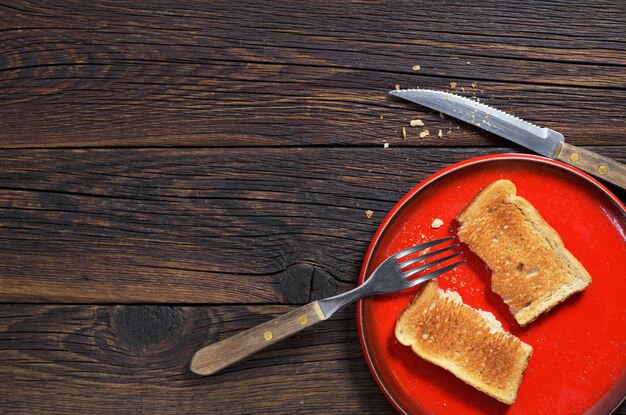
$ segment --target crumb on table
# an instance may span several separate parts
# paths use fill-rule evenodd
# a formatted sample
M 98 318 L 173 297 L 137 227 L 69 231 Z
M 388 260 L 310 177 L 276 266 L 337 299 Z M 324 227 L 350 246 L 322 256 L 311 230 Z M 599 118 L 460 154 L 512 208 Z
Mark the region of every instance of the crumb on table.
M 420 119 L 410 120 L 410 126 L 413 127 L 420 126 L 424 126 L 424 124 L 422 120 Z
M 371 210 L 366 210 L 365 213 L 366 217 L 369 219 L 373 216 L 374 212 Z
M 428 136 L 429 136 L 429 130 L 425 129 L 427 130 L 422 131 L 419 135 L 419 138 L 424 138 Z

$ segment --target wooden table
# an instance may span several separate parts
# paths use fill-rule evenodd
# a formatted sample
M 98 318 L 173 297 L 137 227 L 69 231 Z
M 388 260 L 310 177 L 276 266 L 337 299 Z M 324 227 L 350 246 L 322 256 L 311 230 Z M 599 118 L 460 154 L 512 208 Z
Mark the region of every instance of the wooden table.
M 570 142 L 626 162 L 626 8 L 623 2 L 605 1 L 576 7 L 565 2 L 396 2 L 380 5 L 358 2 L 146 2 L 2 1 L 0 15 L 0 339 L 0 413 L 126 413 L 166 414 L 333 413 L 394 414 L 393 410 L 372 379 L 360 350 L 353 306 L 331 319 L 212 377 L 202 378 L 188 372 L 189 360 L 194 350 L 303 304 L 353 287 L 368 244 L 384 215 L 407 190 L 440 168 L 476 155 L 524 151 L 503 140 L 386 95 L 394 86 L 448 89 L 471 96 L 564 134 Z M 422 118 L 425 128 L 409 128 L 412 118 Z M 430 136 L 417 137 L 426 128 Z

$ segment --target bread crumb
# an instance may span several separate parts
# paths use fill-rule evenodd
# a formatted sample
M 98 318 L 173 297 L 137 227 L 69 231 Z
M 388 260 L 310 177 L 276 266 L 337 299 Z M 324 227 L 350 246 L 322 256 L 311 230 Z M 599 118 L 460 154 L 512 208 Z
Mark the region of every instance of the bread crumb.
M 441 129 L 439 129 L 438 132 L 438 137 L 442 138 L 441 137 L 443 136 L 443 133 Z
M 380 115 L 380 119 L 383 120 L 384 116 L 383 118 L 383 115 Z
M 383 145 L 384 148 L 388 148 L 389 147 L 389 143 L 385 142 Z
M 405 139 L 406 139 L 406 128 L 404 127 L 402 127 L 402 138 Z
M 400 85 L 398 84 L 396 84 L 395 87 L 396 90 L 400 90 Z
M 450 87 L 451 89 L 455 89 L 457 86 L 457 82 L 450 82 Z
M 444 114 L 440 112 L 439 115 L 440 118 L 443 119 L 444 119 Z
M 421 119 L 410 120 L 410 126 L 413 127 L 420 126 L 424 126 L 424 124 Z
M 412 68 L 413 71 L 419 71 L 421 69 L 420 65 L 414 65 Z
M 366 217 L 369 219 L 373 216 L 374 212 L 371 210 L 366 210 L 365 213 Z
M 445 223 L 439 218 L 435 218 L 432 223 L 431 226 L 431 228 L 436 229 L 440 228 Z
M 477 82 L 472 82 L 471 84 L 472 88 L 477 88 L 478 85 Z
M 428 136 L 429 136 L 429 130 L 425 129 L 427 130 L 422 131 L 419 135 L 419 138 L 424 138 Z

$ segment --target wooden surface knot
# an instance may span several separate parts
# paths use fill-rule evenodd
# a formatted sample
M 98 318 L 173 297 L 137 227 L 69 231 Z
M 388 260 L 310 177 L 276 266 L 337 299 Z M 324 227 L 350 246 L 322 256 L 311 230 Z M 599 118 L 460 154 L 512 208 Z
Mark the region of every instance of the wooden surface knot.
M 449 89 L 482 102 L 563 134 L 567 142 L 624 162 L 626 158 L 626 70 L 626 18 L 622 2 L 598 1 L 575 5 L 567 2 L 388 2 L 373 6 L 366 2 L 207 2 L 200 0 L 176 2 L 86 2 L 63 0 L 56 2 L 0 1 L 0 274 L 0 414 L 130 413 L 135 414 L 396 414 L 371 375 L 360 348 L 354 306 L 211 377 L 201 378 L 188 371 L 194 351 L 284 314 L 305 303 L 346 291 L 356 285 L 363 256 L 384 216 L 407 191 L 436 171 L 475 156 L 526 150 L 492 134 L 387 94 L 393 88 Z M 626 192 L 615 192 L 624 202 Z
M 145 305 L 137 305 L 135 306 L 123 306 L 117 307 L 112 317 L 113 320 L 111 325 L 116 333 L 119 341 L 127 344 L 130 350 L 138 349 L 143 350 L 147 348 L 152 347 L 166 340 L 178 337 L 177 332 L 182 324 L 182 316 L 179 310 L 174 307 L 167 306 Z

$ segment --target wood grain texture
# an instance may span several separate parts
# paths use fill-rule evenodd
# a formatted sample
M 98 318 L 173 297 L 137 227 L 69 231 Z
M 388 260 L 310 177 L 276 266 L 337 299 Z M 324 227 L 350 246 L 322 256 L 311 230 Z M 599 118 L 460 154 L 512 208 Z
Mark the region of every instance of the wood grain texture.
M 0 156 L 0 300 L 16 302 L 108 303 L 115 302 L 188 303 L 285 303 L 301 304 L 346 290 L 355 283 L 365 250 L 384 215 L 407 191 L 429 175 L 454 162 L 474 156 L 508 149 L 379 148 L 369 149 L 315 148 L 257 149 L 203 149 L 1 150 Z M 593 147 L 594 151 L 625 161 L 625 147 Z M 375 212 L 369 220 L 364 213 L 367 209 Z
M 14 150 L 0 153 L 0 285 L 0 299 L 7 301 L 64 302 L 305 303 L 315 298 L 328 296 L 355 282 L 363 254 L 383 215 L 411 187 L 446 164 L 484 151 L 380 149 L 256 149 L 253 154 L 246 149 Z M 365 210 L 374 210 L 373 218 L 367 219 Z
M 274 346 L 278 342 L 326 319 L 317 300 L 297 308 L 268 321 L 206 346 L 195 352 L 191 361 L 190 368 L 193 372 L 199 375 L 212 375 L 221 370 L 251 356 L 263 349 Z
M 212 377 L 198 378 L 188 370 L 190 356 L 199 348 L 294 309 L 280 304 L 301 304 L 346 290 L 355 284 L 363 253 L 383 216 L 406 191 L 439 168 L 476 155 L 520 149 L 496 137 L 387 95 L 394 86 L 448 89 L 456 81 L 455 91 L 564 133 L 568 142 L 626 161 L 626 9 L 623 3 L 605 0 L 575 5 L 565 1 L 525 3 L 507 0 L 384 3 L 326 1 L 309 3 L 186 0 L 173 3 L 160 0 L 83 2 L 68 0 L 53 2 L 0 0 L 0 304 L 0 322 L 0 414 L 122 413 L 249 414 L 292 413 L 394 414 L 372 379 L 359 349 L 352 308 Z M 424 128 L 407 128 L 414 118 L 423 119 Z M 417 138 L 422 129 L 431 131 L 426 139 Z
M 600 179 L 626 190 L 626 165 L 618 162 L 612 158 L 600 155 L 586 149 L 563 142 L 559 146 L 555 152 L 554 158 L 572 165 Z
M 353 306 L 339 312 L 330 319 L 276 345 L 213 376 L 199 377 L 188 370 L 189 360 L 196 349 L 283 314 L 294 308 L 287 306 L 191 306 L 179 307 L 150 305 L 112 306 L 55 306 L 14 304 L 0 306 L 0 406 L 5 414 L 66 414 L 70 412 L 109 414 L 139 413 L 144 414 L 320 414 L 395 414 L 394 410 L 376 386 L 363 358 L 358 339 Z M 625 415 L 626 409 L 623 405 L 615 414 Z
M 360 351 L 352 306 L 322 324 L 306 330 L 249 359 L 210 377 L 200 377 L 189 371 L 189 360 L 196 349 L 293 309 L 285 306 L 225 306 L 203 307 L 137 306 L 60 306 L 0 305 L 0 406 L 5 414 L 66 414 L 70 412 L 109 414 L 139 413 L 198 414 L 320 414 L 394 414 L 393 408 L 378 391 Z
M 622 121 L 626 104 L 626 10 L 621 2 L 597 2 L 569 7 L 566 2 L 521 5 L 513 1 L 394 3 L 386 6 L 357 2 L 333 2 L 314 3 L 272 2 L 259 7 L 254 1 L 216 2 L 186 1 L 174 5 L 154 0 L 139 3 L 103 2 L 96 5 L 69 0 L 51 3 L 21 1 L 0 6 L 0 147 L 212 146 L 359 145 L 400 144 L 400 130 L 413 118 L 422 118 L 432 133 L 426 140 L 416 140 L 417 132 L 411 131 L 410 146 L 503 145 L 499 140 L 410 104 L 386 96 L 394 86 L 446 89 L 453 80 L 458 93 L 480 97 L 484 102 L 564 133 L 570 143 L 578 145 L 624 144 L 626 129 Z M 410 69 L 419 63 L 420 71 Z

